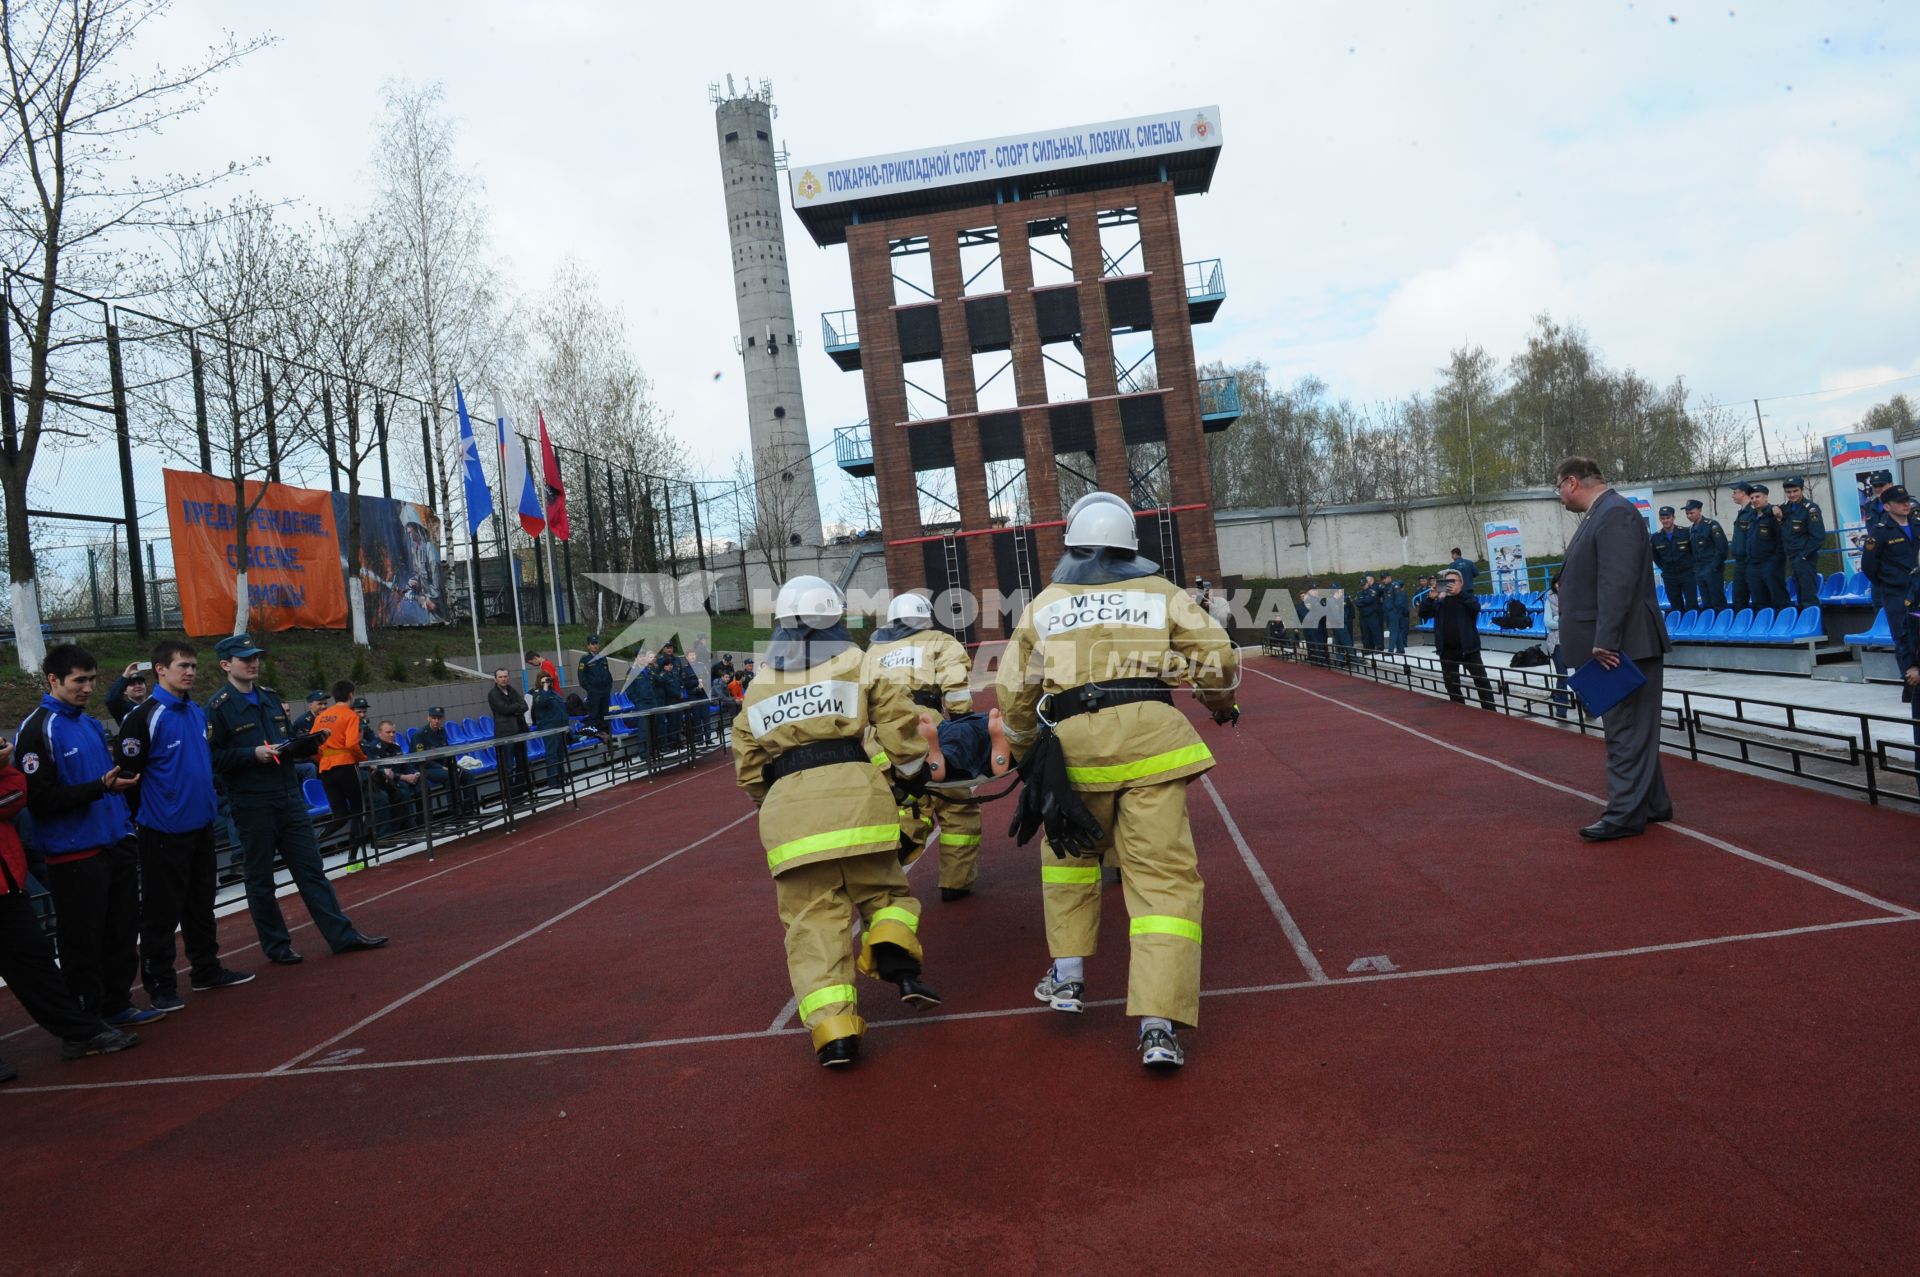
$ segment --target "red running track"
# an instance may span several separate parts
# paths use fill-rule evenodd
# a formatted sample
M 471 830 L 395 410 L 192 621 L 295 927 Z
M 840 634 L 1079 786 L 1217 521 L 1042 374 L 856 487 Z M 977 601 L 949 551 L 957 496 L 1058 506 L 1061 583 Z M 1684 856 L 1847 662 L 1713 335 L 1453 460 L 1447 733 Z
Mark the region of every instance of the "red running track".
M 777 921 L 748 805 L 719 764 L 681 780 L 596 794 L 575 814 L 340 880 L 355 918 L 396 938 L 388 950 L 265 970 L 252 986 L 195 997 L 131 1054 L 65 1065 L 37 1030 L 0 1043 L 24 1077 L 0 1092 L 0 1186 L 15 1205 L 0 1236 L 0 1272 L 413 1271 L 786 1272 L 875 1267 L 900 1272 L 1119 1272 L 1161 1263 L 1238 1273 L 1900 1272 L 1919 1241 L 1920 1021 L 1910 979 L 1920 952 L 1920 868 L 1911 816 L 1669 758 L 1679 824 L 1621 844 L 1580 843 L 1603 774 L 1599 742 L 1329 673 L 1253 660 L 1238 731 L 1205 727 L 1220 764 L 1189 796 L 1207 888 L 1205 1017 L 1180 1076 L 1145 1076 L 1131 1054 L 1119 893 L 1108 892 L 1107 949 L 1088 964 L 1095 1006 L 1079 1019 L 1045 1013 L 1029 996 L 1045 957 L 1033 849 L 1014 849 L 995 810 L 976 896 L 939 904 L 930 862 L 914 868 L 940 1014 L 913 1020 L 867 985 L 868 1053 L 850 1073 L 820 1071 L 791 1017 Z M 110 1209 L 77 1212 L 61 1184 Z

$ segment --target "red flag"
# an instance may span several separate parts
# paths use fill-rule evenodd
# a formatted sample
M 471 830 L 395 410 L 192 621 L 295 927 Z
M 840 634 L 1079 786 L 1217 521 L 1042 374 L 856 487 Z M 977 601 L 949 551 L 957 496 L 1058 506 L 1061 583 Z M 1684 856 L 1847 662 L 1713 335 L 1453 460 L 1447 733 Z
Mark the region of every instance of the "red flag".
M 570 541 L 570 530 L 566 507 L 566 494 L 555 451 L 549 437 L 542 412 L 538 414 L 539 432 L 547 519 L 553 536 L 562 541 Z

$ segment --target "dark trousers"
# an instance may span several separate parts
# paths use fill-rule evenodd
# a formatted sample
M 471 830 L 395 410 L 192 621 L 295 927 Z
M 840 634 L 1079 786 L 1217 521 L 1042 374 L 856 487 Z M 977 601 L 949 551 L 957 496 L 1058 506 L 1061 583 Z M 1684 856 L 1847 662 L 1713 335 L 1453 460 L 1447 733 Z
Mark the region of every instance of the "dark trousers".
M 1394 653 L 1405 654 L 1409 619 L 1404 609 L 1399 609 L 1388 618 L 1389 640 L 1388 650 Z
M 419 821 L 420 784 L 410 783 L 395 777 L 385 784 L 375 780 L 373 788 L 373 800 L 376 836 L 382 837 L 401 832 Z
M 586 717 L 588 724 L 604 732 L 607 727 L 607 714 L 609 709 L 611 693 L 610 689 L 590 691 L 587 696 L 587 712 Z
M 1663 574 L 1670 608 L 1683 611 L 1696 608 L 1694 582 L 1690 568 L 1687 572 L 1678 571 Z
M 1695 583 L 1699 608 L 1718 611 L 1727 607 L 1723 575 L 1724 569 L 1722 565 L 1716 565 L 1710 568 L 1697 567 Z
M 458 816 L 463 808 L 463 790 L 467 782 L 463 772 L 458 766 L 449 766 L 438 763 L 431 763 L 420 769 L 429 791 L 427 801 L 431 802 L 431 793 L 436 790 L 446 790 L 448 794 L 449 814 Z
M 1636 661 L 1647 683 L 1606 712 L 1602 719 L 1606 748 L 1609 804 L 1601 817 L 1602 822 L 1637 831 L 1642 830 L 1651 816 L 1672 814 L 1672 802 L 1664 780 L 1660 754 L 1663 660 L 1657 656 Z
M 1786 592 L 1784 561 L 1778 557 L 1748 564 L 1748 590 L 1750 605 L 1755 611 L 1770 607 L 1777 610 L 1791 605 Z
M 1731 559 L 1731 590 L 1729 606 L 1736 612 L 1749 606 L 1749 588 L 1748 565 L 1743 559 Z
M 1466 701 L 1460 676 L 1461 665 L 1465 665 L 1472 674 L 1478 693 L 1481 706 L 1489 711 L 1495 709 L 1492 686 L 1480 652 L 1474 651 L 1457 658 L 1440 657 L 1443 678 L 1450 700 L 1463 705 Z
M 353 925 L 341 908 L 333 887 L 324 872 L 317 836 L 304 804 L 293 794 L 283 796 L 236 794 L 234 815 L 241 836 L 247 902 L 263 951 L 271 956 L 291 951 L 290 936 L 275 893 L 274 864 L 276 849 L 289 869 L 307 911 L 329 947 L 337 951 L 356 934 Z
M 362 800 L 357 767 L 350 765 L 340 765 L 320 773 L 320 779 L 327 796 L 332 813 L 337 816 L 356 814 L 362 810 Z
M 140 919 L 137 851 L 130 838 L 82 859 L 48 864 L 46 883 L 54 898 L 60 962 L 73 995 L 88 1012 L 107 1019 L 131 1006 L 130 990 L 138 967 L 137 941 Z
M 1789 560 L 1788 567 L 1797 595 L 1797 606 L 1801 608 L 1817 606 L 1819 602 L 1820 575 L 1817 570 L 1817 553 L 1797 556 Z
M 149 995 L 177 990 L 175 930 L 179 929 L 194 976 L 215 974 L 220 968 L 215 912 L 216 876 L 215 840 L 212 826 L 185 833 L 168 833 L 140 826 L 136 831 L 141 875 L 140 950 L 142 981 Z
M 0 976 L 31 1018 L 45 1030 L 66 1041 L 88 1040 L 106 1028 L 99 1017 L 88 1012 L 73 995 L 66 978 L 55 960 L 54 946 L 44 932 L 24 891 L 0 895 Z

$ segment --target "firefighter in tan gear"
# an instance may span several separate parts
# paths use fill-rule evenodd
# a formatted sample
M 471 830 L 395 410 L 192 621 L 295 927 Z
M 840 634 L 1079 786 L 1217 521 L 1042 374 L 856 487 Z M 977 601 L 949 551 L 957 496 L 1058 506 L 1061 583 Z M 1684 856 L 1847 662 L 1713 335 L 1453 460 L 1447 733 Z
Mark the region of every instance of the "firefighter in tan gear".
M 774 881 L 797 1009 L 822 1065 L 846 1065 L 856 1057 L 866 1022 L 858 1015 L 854 970 L 896 985 L 902 1000 L 918 1009 L 939 1004 L 939 997 L 921 981 L 920 909 L 901 867 L 895 799 L 887 776 L 871 764 L 862 740 L 869 729 L 889 756 L 891 773 L 911 785 L 921 779 L 927 747 L 919 732 L 918 711 L 904 687 L 890 682 L 869 688 L 863 683 L 864 655 L 849 639 L 843 621 L 844 601 L 836 587 L 816 576 L 799 576 L 782 587 L 775 603 L 776 626 L 762 670 L 747 692 L 731 730 L 738 782 L 759 807 L 759 830 Z M 864 925 L 857 962 L 853 955 L 852 918 L 856 912 Z
M 910 593 L 897 595 L 889 605 L 886 624 L 872 635 L 867 651 L 867 677 L 869 684 L 883 679 L 904 685 L 917 707 L 952 719 L 972 712 L 973 700 L 969 684 L 970 667 L 964 647 L 950 635 L 933 628 L 932 608 L 926 596 Z M 921 853 L 935 824 L 939 831 L 941 900 L 950 902 L 969 896 L 977 876 L 978 853 L 983 839 L 980 804 L 956 802 L 936 794 L 925 794 L 900 807 L 902 832 L 907 840 L 905 862 L 909 864 Z
M 1056 1011 L 1081 1012 L 1085 996 L 1084 961 L 1097 951 L 1102 854 L 1111 850 L 1121 871 L 1131 949 L 1126 1013 L 1141 1018 L 1140 1053 L 1148 1068 L 1176 1068 L 1185 1062 L 1176 1028 L 1198 1024 L 1203 892 L 1185 806 L 1187 781 L 1212 767 L 1211 753 L 1173 701 L 1173 686 L 1191 685 L 1218 722 L 1238 721 L 1233 690 L 1238 673 L 1237 653 L 1223 628 L 1138 552 L 1134 512 L 1123 500 L 1103 493 L 1082 500 L 1071 514 L 1065 537 L 1067 552 L 1049 584 L 1028 605 L 1008 642 L 998 674 L 998 699 L 1015 752 L 1042 751 L 1022 764 L 1030 795 L 1038 782 L 1028 766 L 1056 744 L 1064 767 L 1065 803 L 1048 801 L 1048 811 L 1084 804 L 1089 830 L 1079 848 L 1064 848 L 1052 836 L 1040 859 L 1044 913 L 1052 964 L 1034 993 Z

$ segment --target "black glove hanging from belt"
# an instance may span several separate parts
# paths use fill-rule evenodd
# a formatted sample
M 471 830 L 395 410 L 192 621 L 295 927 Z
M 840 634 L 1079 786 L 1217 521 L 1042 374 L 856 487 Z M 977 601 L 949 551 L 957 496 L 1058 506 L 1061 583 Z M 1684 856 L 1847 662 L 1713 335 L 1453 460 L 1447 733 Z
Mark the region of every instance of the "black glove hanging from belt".
M 1018 845 L 1026 845 L 1043 825 L 1051 848 L 1057 857 L 1093 854 L 1106 834 L 1102 825 L 1097 821 L 1068 782 L 1064 754 L 1055 733 L 1046 729 L 1020 760 L 1018 772 L 1023 786 L 1009 832 Z

